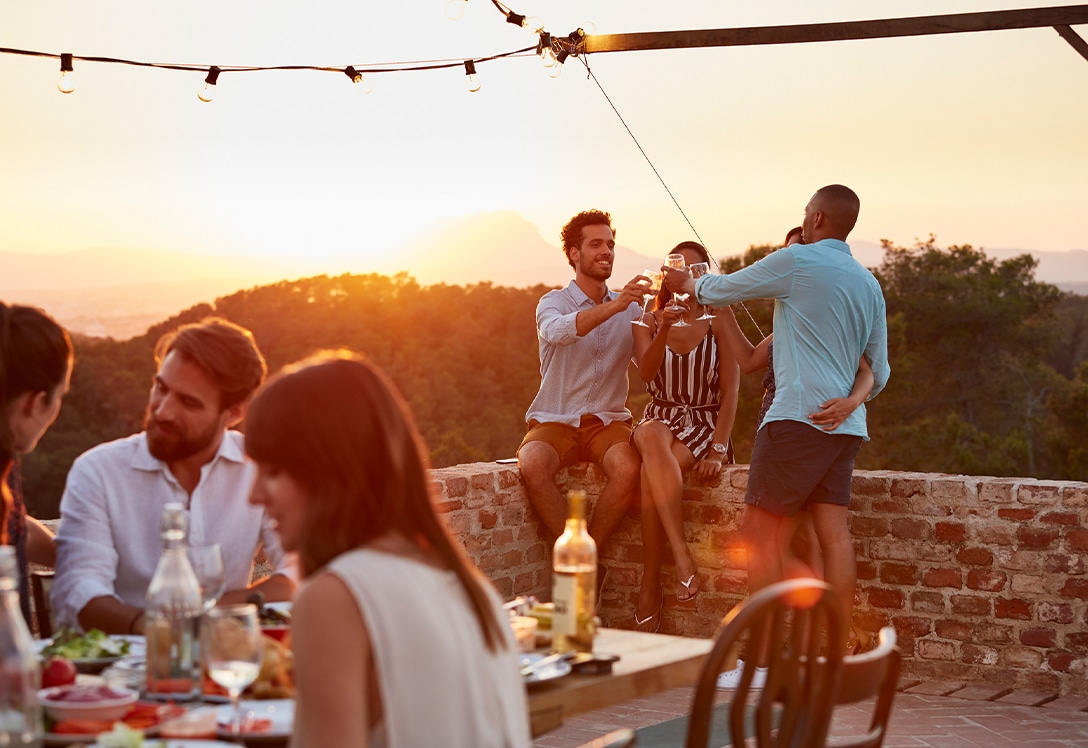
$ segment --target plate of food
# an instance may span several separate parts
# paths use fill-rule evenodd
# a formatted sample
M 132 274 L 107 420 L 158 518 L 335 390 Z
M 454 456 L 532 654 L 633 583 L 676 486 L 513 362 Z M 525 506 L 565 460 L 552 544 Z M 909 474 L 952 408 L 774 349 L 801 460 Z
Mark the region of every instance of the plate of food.
M 163 709 L 172 707 L 135 701 L 129 704 L 125 713 L 119 718 L 114 718 L 113 713 L 94 712 L 94 702 L 85 702 L 91 711 L 84 715 L 55 712 L 44 702 L 45 732 L 43 736 L 44 746 L 67 746 L 76 744 L 100 742 L 103 734 L 121 731 L 131 733 L 138 732 L 142 735 L 153 735 L 156 731 Z M 128 689 L 116 689 L 122 693 Z M 52 692 L 58 689 L 44 689 Z
M 79 673 L 97 673 L 126 656 L 147 654 L 144 636 L 108 635 L 96 628 L 84 633 L 74 629 L 62 628 L 49 640 L 39 640 L 37 644 L 40 656 L 44 659 L 54 655 L 64 657 L 72 661 Z
M 559 678 L 569 674 L 573 670 L 569 658 L 572 653 L 547 655 L 542 653 L 520 654 L 521 673 L 523 681 L 527 686 Z
M 295 711 L 295 702 L 291 699 L 260 700 L 242 700 L 241 705 L 242 718 L 241 735 L 248 746 L 265 740 L 279 742 L 291 735 L 293 727 Z M 230 727 L 234 713 L 233 706 L 229 705 L 220 706 L 217 717 L 218 724 L 217 735 L 222 738 L 232 738 Z

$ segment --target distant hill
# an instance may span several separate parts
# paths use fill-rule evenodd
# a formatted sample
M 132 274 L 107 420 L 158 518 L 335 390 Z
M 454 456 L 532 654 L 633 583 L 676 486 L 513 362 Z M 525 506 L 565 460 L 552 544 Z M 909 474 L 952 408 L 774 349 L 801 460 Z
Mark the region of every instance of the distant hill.
M 106 247 L 47 255 L 0 251 L 0 298 L 10 302 L 29 303 L 45 307 L 70 329 L 92 336 L 124 339 L 144 333 L 148 327 L 194 305 L 261 284 L 321 274 L 406 272 L 422 284 L 467 285 L 484 281 L 520 289 L 537 284 L 565 286 L 573 275 L 558 246 L 544 238 L 537 227 L 513 210 L 454 218 L 425 229 L 394 250 L 374 256 L 322 260 L 319 253 L 304 258 L 226 257 L 190 253 Z M 1029 252 L 1040 260 L 1036 277 L 1071 292 L 1088 295 L 1088 250 L 1074 250 L 1066 252 Z M 647 268 L 657 267 L 662 258 L 642 255 L 619 245 L 612 277 L 617 286 Z M 863 240 L 850 242 L 855 255 L 864 266 L 872 268 L 881 264 L 883 253 L 879 244 Z M 988 255 L 1002 260 L 1029 251 L 1011 249 L 985 250 Z

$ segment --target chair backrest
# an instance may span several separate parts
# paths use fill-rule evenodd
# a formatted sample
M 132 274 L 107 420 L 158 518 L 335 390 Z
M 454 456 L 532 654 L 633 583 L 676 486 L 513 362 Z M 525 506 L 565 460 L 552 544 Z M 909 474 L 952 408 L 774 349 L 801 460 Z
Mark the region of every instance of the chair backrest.
M 54 620 L 50 600 L 50 590 L 55 574 L 54 569 L 34 569 L 28 572 L 38 637 L 43 639 L 52 637 L 54 628 Z
M 834 701 L 836 705 L 855 703 L 875 696 L 876 700 L 868 734 L 846 740 L 836 740 L 827 744 L 836 748 L 879 748 L 883 742 L 896 691 L 901 664 L 901 653 L 896 644 L 896 630 L 889 626 L 880 630 L 878 646 L 873 650 L 862 654 L 844 657 L 842 665 L 842 673 Z
M 846 631 L 843 612 L 831 587 L 815 579 L 793 579 L 767 586 L 733 608 L 724 618 L 697 681 L 686 740 L 686 748 L 707 748 L 718 674 L 732 668 L 738 645 L 746 646 L 742 675 L 729 708 L 729 725 L 734 745 L 744 745 L 744 736 L 752 731 L 758 748 L 796 748 L 821 747 L 825 745 L 842 659 Z M 752 688 L 756 667 L 766 667 L 766 679 L 762 690 Z M 755 723 L 746 731 L 746 721 Z

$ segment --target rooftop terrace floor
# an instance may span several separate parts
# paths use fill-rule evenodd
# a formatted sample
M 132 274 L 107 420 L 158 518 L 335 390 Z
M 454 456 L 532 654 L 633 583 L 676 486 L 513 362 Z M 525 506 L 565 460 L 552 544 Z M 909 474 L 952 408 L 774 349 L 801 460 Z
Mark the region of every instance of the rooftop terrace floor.
M 1032 691 L 1010 691 L 989 686 L 903 680 L 900 685 L 884 744 L 885 748 L 1002 748 L 1015 746 L 1019 748 L 1088 748 L 1088 697 L 1078 696 L 1063 697 Z M 693 688 L 686 687 L 663 692 L 651 697 L 632 700 L 611 708 L 572 717 L 560 728 L 540 736 L 533 744 L 538 748 L 574 748 L 612 730 L 624 727 L 636 728 L 659 723 L 687 713 Z M 862 734 L 867 726 L 872 710 L 871 700 L 837 709 L 831 732 L 831 740 Z M 718 702 L 729 701 L 730 691 L 718 691 Z

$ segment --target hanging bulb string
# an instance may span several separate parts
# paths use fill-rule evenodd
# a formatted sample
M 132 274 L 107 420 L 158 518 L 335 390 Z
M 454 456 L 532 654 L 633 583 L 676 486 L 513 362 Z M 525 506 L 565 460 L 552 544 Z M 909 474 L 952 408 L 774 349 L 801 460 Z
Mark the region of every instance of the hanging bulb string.
M 463 67 L 466 58 L 359 64 L 353 66 L 362 74 L 428 71 Z M 104 63 L 171 70 L 207 73 L 212 64 L 198 64 L 151 62 L 101 56 L 82 56 L 72 55 L 72 61 Z M 343 74 L 346 66 L 292 65 L 254 66 L 253 65 L 214 65 L 223 72 L 300 71 L 333 72 Z M 536 47 L 532 46 L 504 53 L 470 58 L 478 63 L 502 59 L 536 55 Z M 0 54 L 6 54 L 54 59 L 61 60 L 60 54 L 29 50 L 0 47 Z

